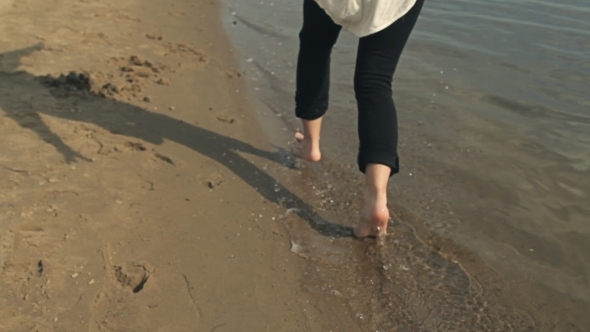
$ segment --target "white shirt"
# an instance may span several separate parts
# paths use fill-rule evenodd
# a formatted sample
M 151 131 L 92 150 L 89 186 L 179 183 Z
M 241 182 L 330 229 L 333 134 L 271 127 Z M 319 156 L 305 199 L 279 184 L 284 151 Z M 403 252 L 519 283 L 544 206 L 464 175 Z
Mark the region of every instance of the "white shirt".
M 321 8 L 323 8 L 336 24 L 340 25 L 359 37 L 363 37 L 377 32 L 386 28 L 403 16 L 414 6 L 416 0 L 315 0 Z

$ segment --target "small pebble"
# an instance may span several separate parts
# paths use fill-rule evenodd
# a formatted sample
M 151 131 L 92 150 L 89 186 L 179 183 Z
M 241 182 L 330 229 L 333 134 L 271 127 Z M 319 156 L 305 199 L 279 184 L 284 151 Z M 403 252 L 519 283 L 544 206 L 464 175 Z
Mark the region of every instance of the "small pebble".
M 73 278 L 79 277 L 77 276 L 80 274 L 77 273 L 75 273 L 70 276 Z

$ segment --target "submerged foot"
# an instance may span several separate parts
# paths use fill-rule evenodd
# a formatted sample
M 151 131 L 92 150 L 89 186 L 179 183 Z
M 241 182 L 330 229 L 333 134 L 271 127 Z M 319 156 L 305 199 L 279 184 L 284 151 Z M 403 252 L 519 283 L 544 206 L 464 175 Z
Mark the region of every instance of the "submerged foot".
M 292 152 L 295 157 L 312 162 L 316 162 L 321 159 L 321 155 L 319 147 L 319 144 L 314 144 L 301 133 L 297 132 L 295 135 L 295 142 L 292 148 Z
M 389 212 L 386 199 L 372 198 L 366 198 L 361 209 L 361 218 L 359 223 L 353 230 L 353 235 L 360 238 L 371 237 L 376 237 L 386 235 L 389 218 Z

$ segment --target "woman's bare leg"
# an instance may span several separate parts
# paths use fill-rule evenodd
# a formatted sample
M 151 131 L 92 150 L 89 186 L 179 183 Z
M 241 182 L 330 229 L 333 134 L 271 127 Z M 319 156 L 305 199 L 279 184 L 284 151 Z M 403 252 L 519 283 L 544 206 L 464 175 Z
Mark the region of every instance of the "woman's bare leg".
M 321 117 L 314 120 L 302 120 L 303 129 L 303 133 L 298 132 L 294 135 L 296 141 L 292 149 L 293 154 L 297 157 L 312 162 L 318 162 L 321 158 L 320 145 L 320 137 L 322 121 Z
M 363 204 L 361 210 L 361 216 L 359 224 L 354 229 L 354 235 L 357 237 L 375 237 L 386 234 L 389 217 L 389 211 L 387 207 L 387 186 L 391 171 L 390 167 L 380 164 L 368 164 L 366 168 L 364 193 L 363 200 Z

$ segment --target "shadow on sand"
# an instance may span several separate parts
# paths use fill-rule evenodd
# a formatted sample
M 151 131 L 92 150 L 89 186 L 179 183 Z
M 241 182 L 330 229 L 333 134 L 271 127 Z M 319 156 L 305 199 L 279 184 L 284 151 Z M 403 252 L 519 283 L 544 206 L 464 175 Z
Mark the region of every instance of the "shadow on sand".
M 30 103 L 28 99 L 40 94 L 46 94 L 48 87 L 40 83 L 41 79 L 23 71 L 16 71 L 22 57 L 42 49 L 43 45 L 35 45 L 27 48 L 0 54 L 0 108 L 4 111 L 6 116 L 17 122 L 21 127 L 35 132 L 39 138 L 53 146 L 64 158 L 67 163 L 79 161 L 92 162 L 71 148 L 43 122 L 40 113 L 54 117 L 93 124 L 117 134 L 135 138 L 157 145 L 167 140 L 181 144 L 223 165 L 248 184 L 269 201 L 279 204 L 287 209 L 292 209 L 314 229 L 323 235 L 333 237 L 351 237 L 351 228 L 329 222 L 314 212 L 313 208 L 266 173 L 241 156 L 240 153 L 247 153 L 280 163 L 284 153 L 263 151 L 251 145 L 165 115 L 151 112 L 143 108 L 94 94 L 88 95 L 92 102 L 83 102 L 84 111 L 72 113 L 68 110 L 49 107 L 45 109 L 30 109 L 23 118 L 23 112 L 16 109 L 14 105 Z M 9 86 L 11 90 L 18 89 L 18 93 L 6 93 Z M 129 122 L 135 122 L 135 126 L 125 125 Z M 280 190 L 280 195 L 275 192 L 277 185 Z M 31 125 L 32 120 L 36 125 Z

